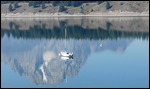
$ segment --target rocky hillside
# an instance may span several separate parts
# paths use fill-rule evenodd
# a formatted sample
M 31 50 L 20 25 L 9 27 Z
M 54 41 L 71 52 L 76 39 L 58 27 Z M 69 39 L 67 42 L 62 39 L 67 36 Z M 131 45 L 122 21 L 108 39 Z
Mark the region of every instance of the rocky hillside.
M 77 6 L 61 4 L 55 5 L 52 4 L 54 3 L 44 3 L 44 5 L 42 4 L 37 5 L 39 6 L 30 6 L 28 2 L 19 2 L 16 8 L 16 4 L 14 3 L 13 2 L 10 6 L 10 3 L 2 3 L 1 1 L 1 13 L 24 13 L 22 12 L 27 13 L 27 12 L 34 13 L 54 13 L 61 12 L 69 14 L 88 14 L 97 12 L 100 13 L 111 11 L 122 11 L 126 12 L 124 11 L 131 12 L 149 12 L 149 1 L 109 1 L 99 2 L 101 3 L 94 1 L 96 2 L 92 1 L 94 2 L 82 3 L 82 4 Z

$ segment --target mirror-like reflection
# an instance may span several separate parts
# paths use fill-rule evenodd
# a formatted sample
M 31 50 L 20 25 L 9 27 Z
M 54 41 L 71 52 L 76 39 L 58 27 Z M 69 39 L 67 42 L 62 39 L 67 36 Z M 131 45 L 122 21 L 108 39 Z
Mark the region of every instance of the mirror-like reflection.
M 82 67 L 86 62 L 89 56 L 94 53 L 98 53 L 98 52 L 102 53 L 107 50 L 114 52 L 118 54 L 123 55 L 126 50 L 135 40 L 140 39 L 144 41 L 149 41 L 149 18 L 145 17 L 129 18 L 130 17 L 122 18 L 97 18 L 99 17 L 91 18 L 87 18 L 82 18 L 40 18 L 36 19 L 30 18 L 29 19 L 19 18 L 11 19 L 13 18 L 6 19 L 8 18 L 2 18 L 1 21 L 1 61 L 2 62 L 10 67 L 14 71 L 21 76 L 27 76 L 27 78 L 35 84 L 40 85 L 47 84 L 58 85 L 64 82 L 69 76 L 74 77 L 78 75 Z M 63 60 L 59 55 L 60 51 L 65 49 L 65 48 L 71 52 L 73 52 L 73 60 Z M 65 28 L 67 33 L 65 37 Z M 2 82 L 5 80 L 1 80 Z M 110 55 L 112 54 L 107 54 Z

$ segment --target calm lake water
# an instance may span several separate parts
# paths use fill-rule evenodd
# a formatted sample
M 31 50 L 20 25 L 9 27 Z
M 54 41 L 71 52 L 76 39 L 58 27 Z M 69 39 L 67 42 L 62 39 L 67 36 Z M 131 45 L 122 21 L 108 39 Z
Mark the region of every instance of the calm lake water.
M 2 18 L 1 21 L 1 83 L 1 87 L 101 87 L 99 88 L 108 87 L 138 87 L 149 87 L 149 17 L 111 17 L 107 18 L 93 17 L 83 17 L 71 18 L 67 17 L 68 18 L 6 18 Z M 66 60 L 58 54 L 65 49 L 69 52 L 73 52 L 73 59 Z

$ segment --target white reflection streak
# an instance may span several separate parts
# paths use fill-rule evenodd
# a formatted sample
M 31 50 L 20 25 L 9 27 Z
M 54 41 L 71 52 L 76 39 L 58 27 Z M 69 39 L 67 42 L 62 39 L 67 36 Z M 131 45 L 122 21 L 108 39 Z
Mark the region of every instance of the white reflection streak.
M 43 81 L 46 82 L 47 82 L 47 78 L 45 73 L 44 70 L 44 66 L 46 66 L 47 68 L 48 63 L 54 58 L 56 57 L 55 53 L 51 52 L 52 51 L 48 51 L 44 53 L 43 56 L 44 63 L 40 66 L 40 70 L 42 71 L 43 77 Z
M 47 82 L 47 78 L 45 74 L 43 66 L 44 66 L 43 64 L 40 68 L 42 72 L 43 76 L 43 81 Z

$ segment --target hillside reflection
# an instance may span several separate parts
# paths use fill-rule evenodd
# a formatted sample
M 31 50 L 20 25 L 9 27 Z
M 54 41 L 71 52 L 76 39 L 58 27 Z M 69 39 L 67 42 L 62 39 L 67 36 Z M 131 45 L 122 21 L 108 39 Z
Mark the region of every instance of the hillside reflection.
M 25 19 L 21 18 L 18 18 L 14 19 L 10 18 L 6 19 L 7 18 L 2 18 L 1 23 L 2 21 L 1 30 L 1 37 L 3 37 L 5 33 L 9 37 L 11 33 L 11 35 L 16 38 L 40 38 L 52 38 L 61 39 L 65 37 L 64 32 L 65 34 L 64 29 L 67 29 L 67 34 L 68 38 L 81 39 L 105 39 L 112 38 L 110 39 L 125 37 L 136 37 L 145 39 L 145 38 L 149 36 L 149 20 L 147 17 L 131 18 L 127 17 L 121 18 L 95 18 L 89 18 L 83 17 L 85 18 L 66 18 L 68 19 L 62 18 L 38 18 L 40 19 L 32 18 Z
M 28 20 L 18 19 L 5 19 L 1 20 L 2 24 L 1 31 L 1 61 L 8 65 L 17 73 L 22 76 L 27 76 L 33 83 L 38 84 L 56 84 L 64 82 L 67 76 L 75 77 L 79 73 L 80 69 L 85 63 L 88 57 L 91 53 L 102 52 L 106 50 L 109 50 L 116 53 L 123 54 L 129 45 L 136 39 L 148 40 L 149 38 L 149 26 L 146 19 L 137 18 L 133 19 L 123 19 L 125 20 L 119 19 L 106 19 L 101 21 L 101 19 L 89 19 L 85 18 L 71 19 L 57 19 L 51 18 L 53 19 L 32 19 Z M 74 53 L 74 59 L 70 61 L 66 61 L 62 60 L 58 55 L 59 52 L 64 49 L 65 45 L 65 40 L 67 43 L 67 49 Z M 67 29 L 67 39 L 65 39 L 65 30 L 63 29 Z M 140 26 L 136 30 L 131 26 Z M 141 22 L 134 23 L 139 20 Z M 118 28 L 121 27 L 122 29 Z

